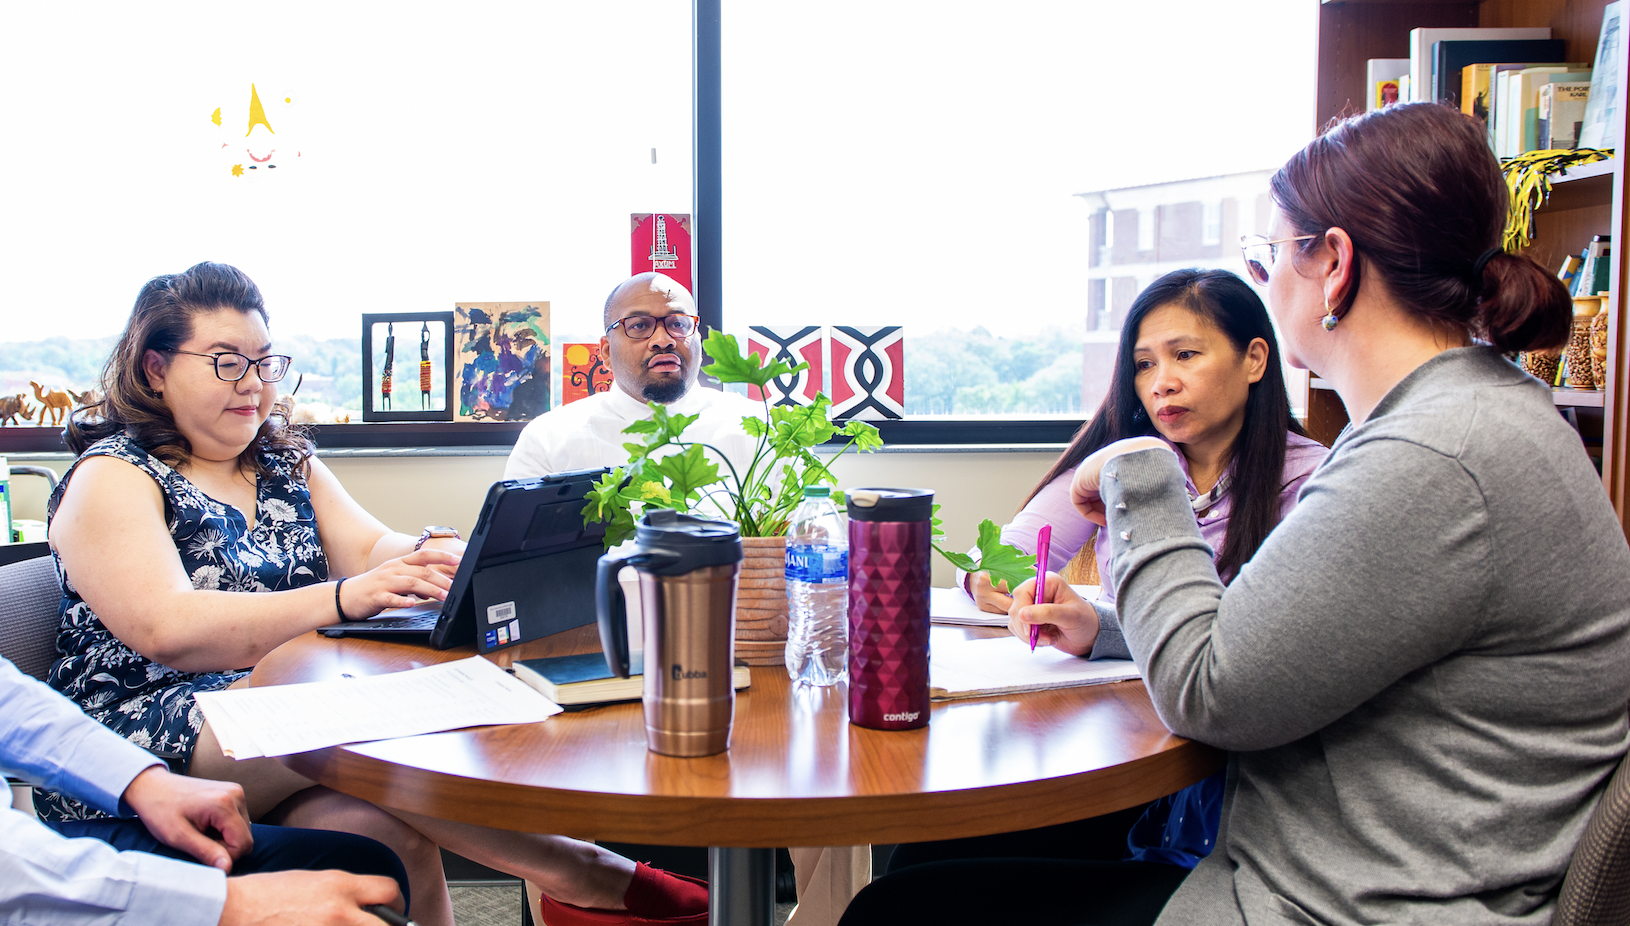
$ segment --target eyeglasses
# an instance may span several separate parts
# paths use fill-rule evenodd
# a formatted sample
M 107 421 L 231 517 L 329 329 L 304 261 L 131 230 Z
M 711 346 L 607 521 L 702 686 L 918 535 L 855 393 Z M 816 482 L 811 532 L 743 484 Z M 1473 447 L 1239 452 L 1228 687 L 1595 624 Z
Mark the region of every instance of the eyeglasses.
M 235 383 L 243 379 L 251 366 L 256 367 L 259 378 L 263 383 L 275 383 L 283 379 L 292 365 L 292 357 L 285 355 L 271 355 L 255 360 L 236 352 L 201 353 L 170 348 L 168 352 L 211 358 L 214 363 L 215 374 L 223 381 Z
M 1314 239 L 1320 236 L 1311 234 L 1272 240 L 1259 235 L 1244 235 L 1240 237 L 1240 246 L 1248 274 L 1257 284 L 1266 285 L 1269 278 L 1269 271 L 1277 258 L 1277 245 L 1285 243 Z
M 659 322 L 665 327 L 668 333 L 676 338 L 687 338 L 695 331 L 700 320 L 697 316 L 680 313 L 676 313 L 659 318 L 641 315 L 622 318 L 605 329 L 607 334 L 621 325 L 626 336 L 636 340 L 647 340 L 654 334 Z

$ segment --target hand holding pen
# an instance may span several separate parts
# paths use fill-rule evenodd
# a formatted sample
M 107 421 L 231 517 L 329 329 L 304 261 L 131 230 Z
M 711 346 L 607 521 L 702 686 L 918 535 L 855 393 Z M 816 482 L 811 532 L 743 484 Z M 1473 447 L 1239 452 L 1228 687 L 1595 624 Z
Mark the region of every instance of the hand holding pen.
M 1042 582 L 1027 580 L 1014 590 L 1014 607 L 1009 613 L 1009 630 L 1023 641 L 1031 640 L 1033 631 L 1038 644 L 1044 644 L 1074 655 L 1089 655 L 1097 639 L 1099 627 L 1097 612 L 1092 603 L 1083 599 L 1055 573 Z M 1050 603 L 1037 603 L 1038 588 L 1050 599 Z

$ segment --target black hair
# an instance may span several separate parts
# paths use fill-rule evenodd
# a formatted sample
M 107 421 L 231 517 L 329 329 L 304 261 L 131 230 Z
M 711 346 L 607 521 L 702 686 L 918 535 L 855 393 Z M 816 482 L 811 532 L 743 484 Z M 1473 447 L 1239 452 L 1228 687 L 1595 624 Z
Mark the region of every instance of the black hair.
M 1256 292 L 1235 274 L 1220 270 L 1183 269 L 1162 276 L 1140 293 L 1129 309 L 1124 322 L 1109 391 L 1096 413 L 1077 433 L 1072 442 L 1034 488 L 1025 504 L 1053 480 L 1069 473 L 1091 453 L 1116 440 L 1143 435 L 1158 435 L 1136 391 L 1135 347 L 1142 321 L 1152 310 L 1177 304 L 1212 322 L 1238 351 L 1244 352 L 1253 340 L 1261 337 L 1269 347 L 1263 378 L 1249 386 L 1243 425 L 1229 455 L 1233 468 L 1229 526 L 1217 562 L 1218 574 L 1228 581 L 1247 562 L 1279 521 L 1287 432 L 1307 435 L 1292 416 L 1276 339 L 1266 308 Z

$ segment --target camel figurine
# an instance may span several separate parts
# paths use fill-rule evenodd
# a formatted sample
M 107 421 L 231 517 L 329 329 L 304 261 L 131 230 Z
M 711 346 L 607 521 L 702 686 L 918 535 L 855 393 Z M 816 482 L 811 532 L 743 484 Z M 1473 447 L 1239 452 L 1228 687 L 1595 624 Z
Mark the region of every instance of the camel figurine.
M 17 424 L 19 418 L 23 421 L 31 421 L 35 409 L 27 403 L 26 394 L 20 393 L 13 396 L 0 397 L 0 426 L 4 426 L 8 421 L 13 424 Z
M 44 426 L 47 412 L 51 414 L 53 426 L 59 425 L 72 406 L 72 400 L 67 392 L 59 390 L 46 392 L 42 386 L 36 382 L 29 381 L 37 399 L 41 404 L 39 425 Z

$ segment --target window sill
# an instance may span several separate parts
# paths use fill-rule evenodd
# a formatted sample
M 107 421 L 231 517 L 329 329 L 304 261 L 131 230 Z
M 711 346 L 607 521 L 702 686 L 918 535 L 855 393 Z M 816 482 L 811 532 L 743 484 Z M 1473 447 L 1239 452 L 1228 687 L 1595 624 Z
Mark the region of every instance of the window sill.
M 394 422 L 310 426 L 322 456 L 478 456 L 507 455 L 525 422 Z M 1055 452 L 1072 439 L 1083 422 L 1078 419 L 932 419 L 874 421 L 885 444 L 882 452 Z M 30 426 L 26 427 L 0 427 L 0 455 L 67 453 L 58 428 Z

